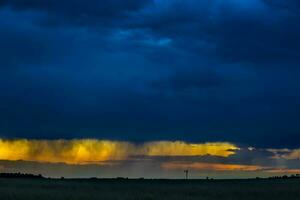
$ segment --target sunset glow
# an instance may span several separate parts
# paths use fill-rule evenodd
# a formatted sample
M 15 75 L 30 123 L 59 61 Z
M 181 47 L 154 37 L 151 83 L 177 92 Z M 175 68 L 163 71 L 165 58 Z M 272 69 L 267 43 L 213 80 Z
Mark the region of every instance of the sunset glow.
M 203 163 L 199 162 L 191 163 L 182 163 L 176 162 L 174 163 L 164 163 L 162 166 L 163 169 L 170 170 L 182 170 L 189 169 L 199 171 L 254 171 L 261 170 L 264 168 L 259 166 L 253 165 L 247 165 L 229 164 L 209 163 Z

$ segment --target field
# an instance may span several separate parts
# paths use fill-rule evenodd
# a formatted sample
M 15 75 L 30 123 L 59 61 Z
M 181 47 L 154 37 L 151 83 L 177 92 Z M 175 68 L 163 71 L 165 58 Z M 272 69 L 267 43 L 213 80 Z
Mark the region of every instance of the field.
M 36 179 L 12 179 L 0 178 L 0 199 L 3 200 L 97 200 L 103 199 L 112 200 L 134 200 L 143 199 L 147 200 L 156 199 L 176 200 L 183 199 L 192 200 L 196 199 L 201 200 L 241 200 L 245 199 L 262 200 L 300 200 L 300 179 L 264 180 L 216 180 L 212 181 L 200 180 L 192 180 L 188 181 L 182 180 L 119 180 L 70 180 Z

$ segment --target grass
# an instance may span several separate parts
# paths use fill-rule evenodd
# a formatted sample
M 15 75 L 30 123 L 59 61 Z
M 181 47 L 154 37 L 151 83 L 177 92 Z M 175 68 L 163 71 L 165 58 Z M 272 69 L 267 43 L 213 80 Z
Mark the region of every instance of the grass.
M 176 200 L 220 200 L 246 200 L 250 199 L 257 200 L 300 200 L 300 179 L 274 180 L 217 180 L 213 181 L 195 180 L 186 181 L 182 180 L 176 180 L 172 181 L 168 180 L 68 180 L 32 179 L 10 179 L 0 178 L 0 199 L 3 200 L 99 200 L 103 199 L 108 200 L 137 200 L 141 199 L 150 200 L 154 199 L 169 200 L 173 199 Z

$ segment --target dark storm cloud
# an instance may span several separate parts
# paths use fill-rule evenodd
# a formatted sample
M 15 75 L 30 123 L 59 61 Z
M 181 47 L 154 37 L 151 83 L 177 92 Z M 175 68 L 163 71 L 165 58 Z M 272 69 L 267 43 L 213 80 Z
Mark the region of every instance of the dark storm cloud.
M 270 5 L 258 0 L 241 2 L 235 1 L 189 1 L 172 1 L 167 3 L 161 2 L 162 6 L 157 8 L 155 14 L 150 13 L 140 25 L 151 29 L 157 34 L 167 35 L 172 38 L 176 39 L 175 42 L 179 47 L 191 50 L 191 53 L 217 56 L 227 62 L 233 63 L 240 62 L 253 64 L 262 63 L 266 66 L 270 64 L 274 59 L 279 60 L 285 59 L 294 60 L 298 58 L 299 46 L 299 29 L 295 22 L 298 20 L 298 16 L 293 15 L 276 10 Z M 292 3 L 285 3 L 284 4 L 291 5 Z
M 188 90 L 208 88 L 213 87 L 217 87 L 223 84 L 223 82 L 222 77 L 218 77 L 220 76 L 214 71 L 208 70 L 210 69 L 205 69 L 201 72 L 197 72 L 197 68 L 193 70 L 185 71 L 180 72 L 182 71 L 177 72 L 168 79 L 159 80 L 153 82 L 153 87 L 163 89 L 163 90 L 167 88 L 181 91 Z
M 101 23 L 104 19 L 109 22 L 112 22 L 114 18 L 120 18 L 125 17 L 132 12 L 136 11 L 143 8 L 147 4 L 151 3 L 151 0 L 128 0 L 124 1 L 116 0 L 95 0 L 87 2 L 82 1 L 78 0 L 74 1 L 61 1 L 57 0 L 51 1 L 52 0 L 40 1 L 32 0 L 28 1 L 18 0 L 5 0 L 1 1 L 0 5 L 12 8 L 18 11 L 31 10 L 29 11 L 46 12 L 48 15 L 49 23 L 53 22 L 59 24 L 68 23 L 80 25 L 92 24 L 100 22 Z
M 299 9 L 300 5 L 299 1 L 295 0 L 285 0 L 287 1 L 281 0 L 272 0 L 274 1 L 268 0 L 264 0 L 264 2 L 265 2 L 271 6 L 275 8 L 281 9 L 287 11 L 293 12 L 293 14 L 297 14 L 299 12 L 297 12 L 298 10 L 296 9 Z
M 157 1 L 144 0 L 102 1 L 37 1 L 5 0 L 0 2 L 0 109 L 0 136 L 8 137 L 58 138 L 89 137 L 134 140 L 139 141 L 163 139 L 167 140 L 210 141 L 227 141 L 258 146 L 277 147 L 297 147 L 299 136 L 298 116 L 300 95 L 297 91 L 300 84 L 298 77 L 299 72 L 300 32 L 298 24 L 300 18 L 297 12 L 299 8 L 297 1 L 265 0 L 241 1 L 234 0 L 224 1 L 195 1 L 191 0 Z

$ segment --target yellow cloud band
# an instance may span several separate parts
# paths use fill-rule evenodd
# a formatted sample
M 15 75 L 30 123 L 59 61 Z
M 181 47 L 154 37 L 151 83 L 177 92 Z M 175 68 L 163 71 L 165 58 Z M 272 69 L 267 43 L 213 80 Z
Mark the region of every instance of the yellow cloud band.
M 236 145 L 228 143 L 214 143 L 192 144 L 178 141 L 176 142 L 169 142 L 165 141 L 161 142 L 150 142 L 138 145 L 129 142 L 109 141 L 105 140 L 87 139 L 61 140 L 30 140 L 24 139 L 8 140 L 0 139 L 0 160 L 7 160 L 14 161 L 18 160 L 42 162 L 55 163 L 80 164 L 85 164 L 98 162 L 99 163 L 112 160 L 125 160 L 132 156 L 140 155 L 145 156 L 202 156 L 207 155 L 227 157 L 236 153 L 234 152 L 239 149 Z

